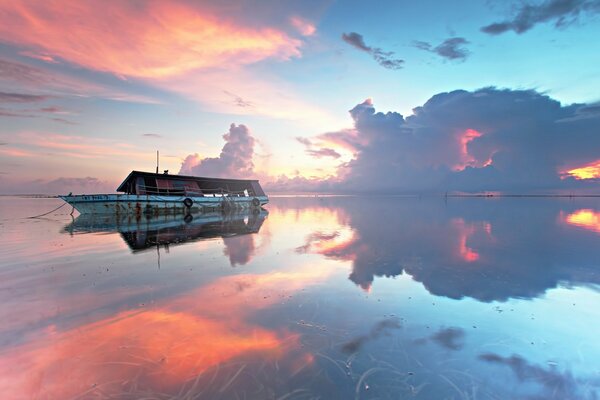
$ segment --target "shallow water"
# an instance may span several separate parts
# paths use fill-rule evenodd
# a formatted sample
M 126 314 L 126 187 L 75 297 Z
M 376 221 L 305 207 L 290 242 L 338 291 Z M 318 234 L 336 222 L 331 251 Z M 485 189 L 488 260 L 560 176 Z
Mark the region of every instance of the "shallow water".
M 301 197 L 272 198 L 264 213 L 227 215 L 196 215 L 191 222 L 177 216 L 137 221 L 124 218 L 71 218 L 66 206 L 40 219 L 24 219 L 61 205 L 59 199 L 0 198 L 0 394 L 7 399 L 76 399 L 99 398 L 136 399 L 337 399 L 597 399 L 600 395 L 600 290 L 600 199 L 503 198 Z

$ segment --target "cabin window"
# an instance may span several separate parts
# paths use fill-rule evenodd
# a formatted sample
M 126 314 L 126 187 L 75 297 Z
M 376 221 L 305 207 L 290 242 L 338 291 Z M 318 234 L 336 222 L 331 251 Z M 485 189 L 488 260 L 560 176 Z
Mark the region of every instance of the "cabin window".
M 146 187 L 145 181 L 143 177 L 137 177 L 135 181 L 135 189 L 134 193 L 140 195 L 145 195 L 146 193 Z
M 145 190 L 145 194 L 155 194 L 158 192 L 156 186 L 156 180 L 153 178 L 149 177 L 145 177 L 144 180 Z

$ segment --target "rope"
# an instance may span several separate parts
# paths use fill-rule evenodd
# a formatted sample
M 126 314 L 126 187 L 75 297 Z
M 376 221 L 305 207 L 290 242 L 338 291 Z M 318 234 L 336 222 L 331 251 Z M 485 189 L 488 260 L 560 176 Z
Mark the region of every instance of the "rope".
M 34 216 L 26 217 L 26 219 L 32 219 L 44 216 L 49 214 L 55 211 L 56 211 L 61 208 L 68 204 L 69 203 L 63 203 L 63 204 L 56 208 L 48 212 L 38 215 Z

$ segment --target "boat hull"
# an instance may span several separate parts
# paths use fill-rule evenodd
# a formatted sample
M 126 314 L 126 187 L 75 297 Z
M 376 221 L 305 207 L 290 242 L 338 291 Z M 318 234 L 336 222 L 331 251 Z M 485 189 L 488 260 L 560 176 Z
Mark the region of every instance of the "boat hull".
M 201 212 L 216 210 L 239 210 L 247 208 L 257 208 L 268 203 L 268 198 L 264 196 L 251 197 L 245 196 L 236 197 L 224 196 L 213 196 L 194 197 L 150 195 L 104 194 L 95 195 L 80 195 L 58 196 L 72 206 L 81 214 L 152 214 L 156 215 Z

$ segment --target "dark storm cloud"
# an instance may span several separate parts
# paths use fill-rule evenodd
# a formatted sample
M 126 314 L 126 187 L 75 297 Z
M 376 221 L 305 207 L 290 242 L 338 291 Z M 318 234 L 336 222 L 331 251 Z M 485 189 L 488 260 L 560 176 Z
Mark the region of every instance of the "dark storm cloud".
M 36 95 L 20 93 L 0 92 L 0 103 L 25 103 L 40 102 L 48 99 L 51 96 L 41 95 Z
M 241 124 L 237 126 L 232 123 L 229 130 L 223 137 L 226 142 L 221 151 L 219 157 L 211 157 L 201 158 L 196 154 L 187 156 L 181 166 L 179 174 L 217 177 L 238 178 L 250 177 L 254 175 L 254 166 L 253 162 L 254 148 L 256 141 L 246 126 Z
M 464 46 L 470 43 L 465 38 L 459 37 L 453 37 L 446 40 L 434 48 L 430 43 L 422 41 L 414 41 L 413 46 L 420 49 L 434 53 L 448 60 L 465 60 L 471 54 Z
M 363 51 L 371 55 L 375 61 L 385 68 L 397 70 L 402 68 L 405 60 L 394 58 L 394 52 L 386 51 L 382 50 L 381 48 L 368 46 L 364 41 L 363 36 L 355 32 L 351 32 L 342 34 L 342 38 L 345 42 L 359 50 Z
M 533 28 L 536 24 L 548 22 L 553 22 L 556 27 L 563 27 L 575 21 L 583 14 L 594 14 L 600 12 L 600 0 L 549 0 L 539 4 L 522 4 L 513 17 L 507 20 L 490 24 L 481 28 L 481 31 L 493 35 L 501 34 L 511 30 L 518 34 L 521 34 Z
M 369 99 L 350 110 L 355 129 L 325 134 L 329 137 L 336 137 L 337 143 L 353 143 L 357 156 L 341 168 L 339 175 L 345 177 L 337 186 L 338 191 L 371 191 L 400 193 L 457 191 L 499 191 L 529 192 L 537 190 L 589 188 L 591 183 L 561 178 L 560 171 L 568 166 L 581 165 L 600 159 L 600 136 L 598 130 L 600 114 L 588 112 L 589 118 L 579 118 L 581 111 L 590 107 L 585 105 L 564 106 L 546 95 L 530 90 L 501 90 L 494 88 L 485 88 L 471 92 L 462 90 L 435 95 L 422 106 L 414 109 L 412 115 L 406 118 L 395 112 L 382 113 L 377 111 Z

